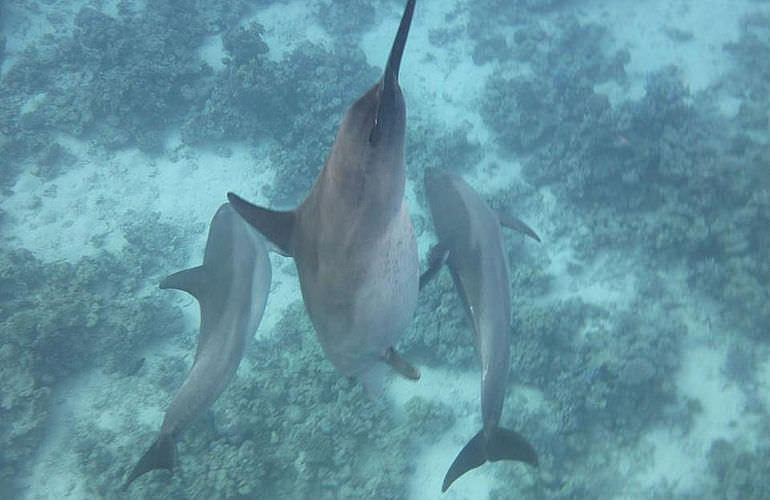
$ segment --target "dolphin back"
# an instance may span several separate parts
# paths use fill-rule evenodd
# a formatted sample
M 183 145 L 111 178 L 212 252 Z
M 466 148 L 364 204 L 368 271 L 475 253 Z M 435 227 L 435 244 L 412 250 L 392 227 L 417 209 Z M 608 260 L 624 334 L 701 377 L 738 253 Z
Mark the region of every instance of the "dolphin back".
M 200 305 L 200 323 L 197 350 L 191 370 L 167 410 L 157 439 L 136 464 L 124 486 L 124 490 L 139 476 L 156 469 L 173 470 L 176 460 L 176 439 L 187 425 L 214 402 L 231 381 L 243 356 L 248 341 L 257 329 L 262 317 L 270 288 L 271 278 L 270 262 L 264 240 L 246 224 L 231 206 L 225 202 L 217 211 L 210 224 L 203 265 L 172 274 L 161 282 L 161 288 L 172 288 L 186 291 L 195 297 Z
M 481 404 L 483 427 L 462 449 L 447 471 L 442 487 L 442 492 L 447 490 L 457 478 L 489 461 L 508 460 L 518 461 L 534 465 L 538 464 L 536 452 L 526 439 L 516 432 L 499 426 L 509 369 L 510 286 L 507 262 L 502 245 L 500 226 L 503 222 L 473 188 L 456 175 L 433 168 L 425 171 L 425 190 L 439 243 L 431 249 L 428 261 L 428 269 L 420 278 L 421 287 L 427 283 L 444 263 L 448 264 L 456 288 L 475 333 L 478 351 L 484 371 L 482 378 Z M 513 217 L 506 217 L 503 224 L 539 241 L 539 237 L 528 225 Z

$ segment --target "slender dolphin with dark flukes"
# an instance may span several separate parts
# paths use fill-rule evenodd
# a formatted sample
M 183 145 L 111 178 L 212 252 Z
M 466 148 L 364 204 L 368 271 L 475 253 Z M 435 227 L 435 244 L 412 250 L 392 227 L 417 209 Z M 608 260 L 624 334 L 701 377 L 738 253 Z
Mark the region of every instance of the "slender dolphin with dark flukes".
M 494 213 L 473 189 L 459 177 L 430 167 L 425 173 L 424 185 L 438 241 L 430 251 L 428 268 L 419 281 L 421 288 L 437 273 L 443 263 L 447 264 L 474 331 L 475 342 L 481 363 L 481 408 L 483 427 L 462 449 L 448 470 L 442 486 L 442 493 L 461 475 L 489 461 L 514 460 L 536 465 L 538 461 L 535 450 L 520 434 L 499 426 L 507 385 L 510 364 L 511 298 L 508 264 L 502 244 L 500 225 L 505 225 L 540 241 L 536 233 L 523 222 L 513 217 Z
M 295 259 L 304 302 L 326 356 L 342 374 L 360 379 L 371 392 L 378 392 L 386 363 L 408 378 L 417 379 L 420 373 L 399 356 L 393 347 L 410 322 L 416 308 L 419 282 L 419 263 L 415 238 L 404 196 L 406 175 L 405 158 L 406 105 L 398 82 L 400 64 L 416 1 L 408 0 L 383 75 L 373 87 L 351 105 L 343 117 L 334 143 L 324 166 L 306 198 L 294 211 L 277 211 L 253 205 L 228 192 L 228 198 L 238 213 L 272 242 L 278 252 Z
M 200 330 L 196 355 L 191 371 L 166 412 L 159 435 L 153 444 L 140 459 L 126 480 L 124 490 L 139 476 L 154 469 L 173 469 L 175 463 L 176 441 L 183 429 L 214 402 L 230 382 L 243 356 L 248 339 L 253 336 L 262 318 L 271 282 L 271 269 L 266 243 L 260 235 L 245 223 L 229 204 L 225 203 L 218 210 L 211 222 L 205 252 L 203 265 L 171 274 L 160 283 L 161 288 L 172 288 L 188 292 L 196 298 L 200 305 Z

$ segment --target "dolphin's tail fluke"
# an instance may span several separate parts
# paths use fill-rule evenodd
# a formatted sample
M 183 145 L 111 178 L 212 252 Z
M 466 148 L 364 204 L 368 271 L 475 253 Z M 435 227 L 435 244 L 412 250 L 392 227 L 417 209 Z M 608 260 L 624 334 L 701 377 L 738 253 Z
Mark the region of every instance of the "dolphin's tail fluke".
M 125 483 L 123 487 L 124 490 L 137 478 L 147 472 L 157 469 L 165 469 L 172 471 L 176 461 L 176 445 L 174 437 L 169 434 L 161 435 L 145 453 L 135 466 Z
M 468 471 L 478 467 L 489 461 L 510 460 L 523 462 L 534 466 L 538 466 L 538 459 L 535 450 L 524 437 L 512 430 L 497 427 L 486 432 L 482 428 L 465 446 L 460 452 L 450 467 L 444 479 L 442 487 L 442 492 L 446 491 L 454 481 Z

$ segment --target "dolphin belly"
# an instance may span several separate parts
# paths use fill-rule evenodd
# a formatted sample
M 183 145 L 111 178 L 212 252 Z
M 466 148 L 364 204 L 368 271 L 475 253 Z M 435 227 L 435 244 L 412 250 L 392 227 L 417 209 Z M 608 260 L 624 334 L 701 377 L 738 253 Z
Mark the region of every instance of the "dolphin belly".
M 419 261 L 416 243 L 405 205 L 375 244 L 358 252 L 335 252 L 326 259 L 322 255 L 316 273 L 300 271 L 300 282 L 304 301 L 324 352 L 337 369 L 346 376 L 359 377 L 384 357 L 408 326 L 416 310 L 419 280 Z

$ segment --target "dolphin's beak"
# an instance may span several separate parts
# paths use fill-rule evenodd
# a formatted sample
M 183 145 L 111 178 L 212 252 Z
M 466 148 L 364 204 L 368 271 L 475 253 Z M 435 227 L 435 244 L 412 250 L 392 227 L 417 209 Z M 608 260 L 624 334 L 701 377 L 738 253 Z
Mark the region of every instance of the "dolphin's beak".
M 374 126 L 371 131 L 369 139 L 371 144 L 376 144 L 382 135 L 384 129 L 389 128 L 393 123 L 394 110 L 398 109 L 401 97 L 398 82 L 399 70 L 410 27 L 416 0 L 408 0 L 395 38 L 392 46 L 380 85 L 379 94 L 379 101 Z
M 405 47 L 413 15 L 414 8 L 416 0 L 408 0 L 395 38 L 390 53 L 385 70 L 384 79 L 384 89 L 388 89 L 397 85 L 401 60 Z

